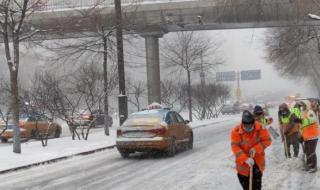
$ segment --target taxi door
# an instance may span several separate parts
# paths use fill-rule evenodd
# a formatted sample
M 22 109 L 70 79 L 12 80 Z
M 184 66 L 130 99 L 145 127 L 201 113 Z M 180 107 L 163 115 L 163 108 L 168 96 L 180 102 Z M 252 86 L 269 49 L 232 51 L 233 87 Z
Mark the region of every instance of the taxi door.
M 176 141 L 179 142 L 177 141 L 181 140 L 181 135 L 179 133 L 179 125 L 176 117 L 174 112 L 171 111 L 167 113 L 166 120 L 167 125 L 168 123 L 168 128 L 169 136 L 171 137 L 175 137 Z
M 180 136 L 179 143 L 184 145 L 188 140 L 189 136 L 189 132 L 187 127 L 185 123 L 185 120 L 176 112 L 175 111 L 175 115 L 177 119 L 178 125 L 177 123 L 178 128 L 179 138 Z

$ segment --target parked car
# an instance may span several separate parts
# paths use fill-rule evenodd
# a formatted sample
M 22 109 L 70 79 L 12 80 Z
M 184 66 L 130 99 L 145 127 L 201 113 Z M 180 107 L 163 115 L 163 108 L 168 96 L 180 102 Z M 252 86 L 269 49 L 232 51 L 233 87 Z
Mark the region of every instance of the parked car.
M 235 114 L 239 112 L 239 110 L 236 110 L 234 106 L 230 104 L 227 104 L 223 105 L 223 106 L 221 110 L 221 112 L 223 115 L 228 114 Z
M 164 152 L 168 156 L 174 156 L 177 149 L 193 149 L 193 132 L 189 125 L 188 126 L 189 121 L 183 119 L 177 112 L 166 109 L 160 109 L 155 109 L 142 111 L 131 114 L 124 124 L 117 130 L 116 146 L 122 157 L 125 158 L 129 157 L 130 153 L 139 152 Z
M 72 126 L 83 126 L 90 125 L 93 120 L 94 120 L 94 127 L 98 126 L 99 125 L 103 125 L 104 123 L 104 114 L 102 110 L 98 110 L 92 110 L 91 112 L 88 110 L 83 110 L 77 113 L 70 114 L 68 118 L 68 124 Z M 108 120 L 109 126 L 110 128 L 113 124 L 113 120 L 112 117 L 108 115 Z
M 90 124 L 93 119 L 93 117 L 90 112 L 85 110 L 80 110 L 82 111 L 70 113 L 68 116 L 68 120 L 67 122 L 69 126 L 85 126 L 90 125 Z
M 21 114 L 19 121 L 19 125 L 21 133 L 21 138 L 31 139 L 32 138 L 36 138 L 36 139 L 40 137 L 40 135 L 47 134 L 51 138 L 59 138 L 61 134 L 62 130 L 60 125 L 56 123 L 50 121 L 46 116 L 42 115 L 31 115 L 23 114 L 22 116 Z M 4 130 L 4 134 L 3 132 L 0 137 L 2 142 L 6 142 L 9 140 L 8 139 L 12 138 L 14 133 L 13 129 L 14 125 L 12 121 L 12 119 L 9 119 L 7 126 L 3 120 L 0 124 L 0 131 Z

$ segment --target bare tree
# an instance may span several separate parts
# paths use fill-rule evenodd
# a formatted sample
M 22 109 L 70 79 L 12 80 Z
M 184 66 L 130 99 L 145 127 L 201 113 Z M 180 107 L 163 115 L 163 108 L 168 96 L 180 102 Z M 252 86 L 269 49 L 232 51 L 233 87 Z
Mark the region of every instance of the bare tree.
M 58 76 L 53 72 L 47 71 L 42 72 L 37 72 L 33 80 L 33 88 L 31 89 L 32 95 L 32 101 L 36 104 L 39 109 L 44 109 L 51 118 L 59 118 L 67 122 L 72 135 L 73 140 L 77 131 L 75 129 L 72 125 L 71 126 L 74 114 L 79 112 L 81 100 L 83 99 L 83 94 L 77 93 L 77 89 L 73 86 L 72 87 L 73 83 L 67 83 L 64 81 L 71 81 L 71 78 Z
M 7 100 L 9 99 L 10 95 L 9 91 L 7 89 L 7 85 L 4 79 L 1 79 L 0 82 L 0 128 L 1 126 L 0 133 L 0 137 L 7 129 L 9 120 L 10 112 L 11 112 L 10 105 Z M 6 139 L 3 139 L 1 136 L 1 142 L 6 142 Z
M 167 78 L 167 79 L 162 80 L 160 84 L 161 84 L 161 95 L 162 103 L 170 107 L 176 107 L 177 112 L 181 112 L 186 107 L 187 103 L 187 98 L 189 97 L 185 96 L 185 95 L 187 91 L 187 85 L 183 84 L 175 79 L 171 79 Z
M 76 40 L 64 40 L 51 44 L 42 44 L 42 47 L 52 50 L 57 53 L 57 59 L 54 61 L 63 62 L 72 62 L 76 63 L 80 60 L 101 60 L 104 73 L 103 75 L 104 103 L 105 125 L 105 131 L 106 135 L 109 135 L 109 119 L 108 112 L 109 114 L 108 93 L 109 85 L 114 86 L 108 83 L 108 70 L 111 65 L 115 63 L 116 53 L 115 47 L 116 43 L 115 35 L 116 27 L 114 15 L 105 15 L 106 9 L 99 5 L 104 5 L 105 1 L 97 1 L 92 6 L 87 9 L 78 10 L 78 14 L 80 15 L 80 20 L 86 21 L 87 25 L 81 27 L 86 27 L 86 30 L 80 30 L 75 31 L 76 35 L 82 36 Z M 71 17 L 69 18 L 71 19 L 57 20 L 58 29 L 62 31 L 77 28 L 79 27 L 79 22 Z M 124 24 L 127 26 L 131 19 L 127 18 Z M 137 7 L 132 6 L 134 10 Z M 133 5 L 137 2 L 133 1 Z
M 74 124 L 73 118 L 79 114 L 82 109 L 92 114 L 93 109 L 100 108 L 100 102 L 104 99 L 105 93 L 103 88 L 104 84 L 104 78 L 103 73 L 94 62 L 80 66 L 73 74 L 68 73 L 64 76 L 58 76 L 56 71 L 37 71 L 33 81 L 33 87 L 31 90 L 33 103 L 37 105 L 38 109 L 44 109 L 52 118 L 57 117 L 67 122 L 74 138 L 76 126 Z M 111 92 L 117 85 L 117 75 L 115 71 L 116 68 L 110 68 L 108 82 L 107 96 L 110 96 Z M 91 128 L 94 124 L 94 123 L 90 124 Z
M 126 87 L 127 85 L 128 91 L 128 102 L 135 106 L 138 112 L 139 111 L 141 110 L 141 99 L 145 94 L 146 96 L 146 85 L 144 82 L 140 81 L 136 81 L 126 80 L 128 81 Z
M 11 101 L 13 113 L 14 127 L 14 134 L 13 153 L 21 153 L 20 136 L 20 131 L 18 123 L 19 121 L 19 106 L 18 75 L 19 70 L 20 58 L 19 54 L 20 52 L 20 42 L 24 41 L 34 36 L 40 30 L 36 30 L 31 27 L 28 22 L 34 13 L 37 9 L 42 0 L 2 0 L 0 3 L 0 33 L 3 39 L 5 49 L 5 53 L 7 64 L 9 68 L 10 74 L 10 84 L 12 96 L 11 97 Z
M 108 88 L 105 92 L 104 88 L 104 76 L 105 76 L 101 70 L 98 66 L 99 63 L 91 62 L 92 63 L 87 63 L 80 66 L 72 77 L 72 80 L 74 84 L 75 89 L 79 94 L 83 94 L 84 102 L 89 111 L 92 112 L 91 108 L 101 108 L 101 100 L 104 100 L 105 93 L 110 96 L 112 91 L 114 90 L 117 85 L 118 78 L 115 65 L 113 63 L 112 67 L 109 67 L 108 77 L 107 82 L 108 80 Z
M 266 40 L 267 58 L 273 65 L 280 74 L 285 77 L 290 78 L 297 80 L 305 79 L 310 81 L 310 83 L 317 91 L 320 96 L 320 71 L 319 73 L 320 65 L 319 63 L 320 59 L 320 37 L 318 33 L 320 27 L 316 26 L 299 26 L 293 25 L 286 28 L 282 28 L 270 29 L 267 34 Z
M 207 71 L 214 67 L 214 65 L 222 61 L 217 55 L 218 50 L 221 44 L 217 42 L 212 42 L 209 37 L 197 34 L 193 32 L 180 32 L 176 34 L 176 39 L 165 40 L 163 48 L 163 56 L 165 59 L 167 66 L 172 69 L 177 69 L 174 71 L 182 71 L 186 72 L 187 77 L 187 88 L 188 100 L 189 118 L 192 122 L 192 111 L 191 82 L 191 73 L 197 71 Z M 201 59 L 205 59 L 211 57 L 211 61 L 201 62 Z
M 201 120 L 205 119 L 209 119 L 218 117 L 218 116 L 223 104 L 230 95 L 230 90 L 227 85 L 215 83 L 211 83 L 209 84 L 205 84 L 205 86 L 202 84 L 193 85 L 192 88 L 193 88 L 192 92 L 193 104 L 193 109 L 195 110 L 194 115 L 197 119 Z

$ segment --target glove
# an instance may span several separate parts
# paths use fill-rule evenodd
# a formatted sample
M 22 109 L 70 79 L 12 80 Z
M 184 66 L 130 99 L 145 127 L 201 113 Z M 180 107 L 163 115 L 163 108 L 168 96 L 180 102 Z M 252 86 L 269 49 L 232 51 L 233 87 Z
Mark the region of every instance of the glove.
M 251 148 L 249 151 L 249 153 L 251 157 L 255 157 L 256 151 L 254 148 Z
M 253 158 L 248 158 L 245 162 L 249 167 L 254 167 L 252 166 L 256 163 L 255 162 Z

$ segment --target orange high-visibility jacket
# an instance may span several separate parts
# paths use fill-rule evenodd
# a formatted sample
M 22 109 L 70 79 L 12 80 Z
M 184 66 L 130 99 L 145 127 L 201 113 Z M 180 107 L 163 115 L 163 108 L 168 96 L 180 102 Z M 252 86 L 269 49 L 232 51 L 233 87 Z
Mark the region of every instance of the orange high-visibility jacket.
M 319 133 L 318 124 L 316 123 L 312 123 L 314 124 L 311 124 L 302 129 L 302 134 L 301 134 L 303 138 L 303 141 L 306 141 L 316 139 L 319 137 Z
M 254 148 L 256 152 L 254 159 L 256 164 L 258 165 L 260 171 L 263 172 L 265 168 L 265 155 L 264 151 L 267 147 L 271 145 L 271 139 L 268 130 L 264 127 L 258 122 L 255 122 L 254 126 L 254 130 L 250 132 L 245 132 L 241 124 L 237 125 L 231 132 L 231 149 L 235 156 L 236 168 L 241 175 L 248 176 L 250 172 L 250 168 L 245 162 L 249 157 L 249 149 Z
M 315 117 L 313 112 L 304 112 L 302 120 L 302 124 L 300 127 L 300 132 L 303 139 L 305 141 L 316 139 L 319 137 L 320 133 L 317 122 L 311 119 L 309 119 Z

